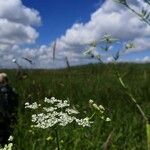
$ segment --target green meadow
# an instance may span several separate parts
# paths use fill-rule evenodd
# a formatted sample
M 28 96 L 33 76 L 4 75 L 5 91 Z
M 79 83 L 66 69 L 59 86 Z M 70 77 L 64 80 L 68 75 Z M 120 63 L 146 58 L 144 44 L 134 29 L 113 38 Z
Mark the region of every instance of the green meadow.
M 61 150 L 103 150 L 103 145 L 106 141 L 112 130 L 114 131 L 108 145 L 110 150 L 147 150 L 146 137 L 146 131 L 144 121 L 141 115 L 135 106 L 130 100 L 130 96 L 127 96 L 115 75 L 115 72 L 112 64 L 91 64 L 89 65 L 73 67 L 69 69 L 51 70 L 23 70 L 28 74 L 27 78 L 19 80 L 16 75 L 16 70 L 0 70 L 8 73 L 11 84 L 16 90 L 19 96 L 18 121 L 13 135 L 14 137 L 14 150 L 53 150 L 57 149 L 57 145 L 55 133 L 53 128 L 45 129 L 30 128 L 32 124 L 31 119 L 32 111 L 24 108 L 24 102 L 35 102 L 42 103 L 45 97 L 55 97 L 58 99 L 68 99 L 73 107 L 80 111 L 81 116 L 85 117 L 86 116 L 90 117 L 93 112 L 89 105 L 89 99 L 93 99 L 96 103 L 105 107 L 107 116 L 111 117 L 111 122 L 106 122 L 96 115 L 91 120 L 95 122 L 89 127 L 85 127 L 85 128 L 72 124 L 65 127 L 59 127 L 58 131 L 60 147 Z M 125 63 L 116 65 L 120 73 L 123 77 L 124 82 L 126 83 L 139 104 L 147 115 L 150 116 L 150 64 L 135 64 Z

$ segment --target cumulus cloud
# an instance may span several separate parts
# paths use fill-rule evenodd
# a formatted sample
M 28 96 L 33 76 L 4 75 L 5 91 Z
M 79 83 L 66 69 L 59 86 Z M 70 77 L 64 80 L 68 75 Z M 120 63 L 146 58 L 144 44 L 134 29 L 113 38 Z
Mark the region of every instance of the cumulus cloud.
M 93 41 L 98 41 L 107 33 L 108 33 L 122 41 L 133 41 L 136 47 L 136 48 L 127 51 L 127 53 L 141 51 L 146 50 L 150 48 L 150 45 L 148 41 L 150 40 L 149 35 L 150 37 L 150 27 L 148 26 L 144 23 L 139 20 L 139 18 L 124 7 L 120 5 L 119 5 L 111 0 L 107 0 L 100 8 L 93 13 L 92 12 L 91 17 L 89 21 L 85 23 L 76 23 L 72 25 L 72 27 L 66 30 L 66 33 L 59 38 L 57 40 L 57 58 L 62 58 L 66 57 L 70 58 L 72 64 L 81 64 L 83 61 L 84 57 L 82 54 L 83 50 L 86 48 L 83 46 Z M 131 4 L 136 10 L 138 6 L 143 7 L 147 7 L 145 3 L 140 1 L 136 1 L 136 3 L 132 1 L 129 1 L 130 5 Z M 112 57 L 105 55 L 109 58 L 104 59 L 109 62 L 112 60 Z M 85 59 L 84 61 L 85 63 L 90 62 Z
M 27 7 L 23 5 L 21 0 L 1 0 L 0 3 L 0 49 L 3 50 L 11 49 L 14 45 L 18 45 L 26 43 L 31 43 L 35 42 L 36 38 L 38 37 L 38 33 L 37 32 L 33 26 L 36 26 L 40 24 L 41 20 L 39 13 L 39 12 L 33 9 L 27 8 Z
M 93 13 L 92 12 L 91 19 L 86 23 L 76 23 L 69 29 L 67 29 L 65 35 L 64 35 L 60 37 L 58 42 L 60 46 L 59 47 L 60 52 L 71 53 L 70 50 L 74 48 L 73 52 L 77 53 L 81 53 L 82 45 L 89 43 L 93 41 L 98 41 L 107 33 L 108 33 L 122 41 L 133 41 L 135 45 L 135 48 L 128 50 L 127 53 L 141 51 L 150 49 L 150 45 L 148 41 L 150 40 L 150 26 L 141 21 L 140 20 L 136 15 L 132 13 L 124 7 L 118 4 L 111 0 L 107 0 L 100 8 Z M 128 1 L 133 8 L 142 11 L 139 9 L 143 8 L 147 8 L 147 4 L 145 2 L 141 1 L 137 1 L 133 3 L 133 1 Z M 111 61 L 108 59 L 111 57 L 108 57 L 107 61 Z
M 134 62 L 139 63 L 150 63 L 150 56 L 145 56 L 141 58 L 136 58 L 134 61 Z
M 89 21 L 85 23 L 74 23 L 71 28 L 67 29 L 65 34 L 57 39 L 56 58 L 55 64 L 52 60 L 52 45 L 44 45 L 38 48 L 32 48 L 20 49 L 16 46 L 23 43 L 30 43 L 34 42 L 38 35 L 37 31 L 32 27 L 40 24 L 41 20 L 38 11 L 26 7 L 22 4 L 21 0 L 1 0 L 0 5 L 0 30 L 2 30 L 2 33 L 0 33 L 0 44 L 3 49 L 8 49 L 11 44 L 11 48 L 15 54 L 15 57 L 26 56 L 30 57 L 36 61 L 37 67 L 56 67 L 60 67 L 65 66 L 65 57 L 67 57 L 69 61 L 72 65 L 78 64 L 87 63 L 91 62 L 91 60 L 86 58 L 82 54 L 83 50 L 85 49 L 84 45 L 93 41 L 99 41 L 103 35 L 107 33 L 123 41 L 134 41 L 136 48 L 128 51 L 129 52 L 134 52 L 146 50 L 150 48 L 149 39 L 150 41 L 150 26 L 140 21 L 138 17 L 134 14 L 121 5 L 118 4 L 111 0 L 105 1 L 99 9 L 92 13 Z M 147 5 L 142 1 L 137 0 L 136 2 L 131 0 L 128 2 L 136 9 L 139 7 L 147 8 Z M 104 60 L 108 61 L 112 61 L 110 56 Z M 19 61 L 23 64 L 23 60 Z M 12 57 L 10 53 L 10 59 Z M 17 9 L 18 13 L 15 12 Z
M 9 20 L 11 22 L 20 23 L 26 25 L 35 25 L 40 24 L 41 20 L 40 15 L 39 17 L 39 12 L 33 9 L 27 8 L 27 7 L 23 5 L 21 0 L 1 0 L 0 3 L 0 18 L 3 18 Z
M 108 0 L 95 12 L 91 15 L 91 17 L 90 21 L 84 24 L 82 23 L 78 23 L 74 24 L 71 28 L 67 30 L 65 35 L 63 35 L 60 39 L 60 41 L 66 43 L 64 44 L 72 45 L 83 44 L 87 43 L 91 41 L 99 41 L 102 37 L 104 34 L 108 33 L 122 40 L 131 40 L 142 36 L 146 36 L 149 35 L 150 31 L 150 27 L 143 23 L 133 14 L 127 10 L 123 7 L 122 7 L 111 0 Z
M 114 58 L 111 56 L 107 58 L 107 62 L 111 62 L 114 61 Z
M 143 62 L 150 62 L 150 56 L 145 56 L 142 61 Z

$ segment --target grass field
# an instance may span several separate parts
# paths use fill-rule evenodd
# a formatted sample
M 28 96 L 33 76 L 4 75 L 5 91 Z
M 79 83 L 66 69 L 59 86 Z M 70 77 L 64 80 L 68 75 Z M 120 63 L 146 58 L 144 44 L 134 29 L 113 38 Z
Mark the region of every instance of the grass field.
M 102 104 L 106 109 L 107 115 L 111 118 L 112 122 L 106 122 L 97 117 L 93 118 L 94 122 L 91 127 L 82 128 L 73 124 L 64 128 L 60 127 L 58 131 L 61 150 L 101 150 L 104 143 L 112 130 L 114 129 L 114 133 L 111 140 L 110 150 L 146 150 L 146 142 L 145 125 L 142 118 L 137 109 L 131 102 L 129 97 L 125 93 L 114 74 L 113 66 L 112 64 L 102 65 L 91 65 L 76 67 L 70 69 L 54 70 L 25 70 L 28 74 L 28 78 L 21 80 L 17 80 L 16 75 L 16 70 L 0 70 L 7 72 L 10 78 L 11 83 L 19 94 L 19 106 L 18 123 L 14 135 L 15 150 L 55 150 L 57 146 L 55 135 L 52 129 L 45 130 L 39 129 L 31 129 L 31 116 L 32 112 L 30 110 L 24 109 L 24 102 L 42 102 L 45 97 L 55 97 L 59 99 L 64 99 L 69 98 L 71 104 L 77 108 L 81 112 L 82 116 L 89 116 L 93 113 L 88 104 L 89 99 L 95 100 L 97 104 Z M 139 103 L 148 116 L 150 116 L 150 64 L 118 64 L 117 66 L 121 74 L 124 75 L 124 80 Z M 45 140 L 49 137 L 49 140 Z

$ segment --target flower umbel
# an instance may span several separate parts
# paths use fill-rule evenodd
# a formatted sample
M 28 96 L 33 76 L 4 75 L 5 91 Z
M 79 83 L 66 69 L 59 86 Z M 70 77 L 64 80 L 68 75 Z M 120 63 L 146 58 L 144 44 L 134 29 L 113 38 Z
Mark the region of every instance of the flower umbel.
M 32 115 L 32 119 L 31 119 L 34 124 L 32 127 L 40 128 L 44 129 L 55 126 L 56 125 L 61 126 L 65 126 L 73 122 L 75 122 L 79 125 L 85 127 L 90 127 L 91 123 L 92 123 L 89 119 L 88 117 L 87 117 L 80 119 L 75 116 L 79 114 L 79 113 L 76 109 L 70 108 L 70 104 L 68 100 L 59 100 L 53 97 L 51 99 L 45 98 L 44 101 L 44 105 L 47 105 L 45 106 L 40 105 L 42 104 L 37 104 L 35 101 L 33 104 L 29 104 L 28 101 L 25 105 L 25 108 L 34 109 L 38 109 L 39 107 L 42 112 L 35 114 Z
M 90 99 L 89 102 L 90 106 L 96 111 L 97 111 L 101 119 L 107 122 L 111 121 L 111 119 L 110 118 L 105 116 L 105 108 L 101 105 L 98 106 L 94 101 Z M 95 113 L 94 112 L 94 114 L 95 114 Z
M 6 146 L 2 147 L 4 148 L 0 147 L 0 150 L 12 150 L 13 146 L 12 140 L 13 142 L 13 136 L 9 135 L 11 136 L 8 138 L 8 140 L 10 143 L 4 145 Z
M 40 105 L 41 107 L 41 104 L 37 104 L 35 101 L 33 104 L 30 105 L 27 101 L 27 103 L 25 103 L 25 108 L 37 109 Z

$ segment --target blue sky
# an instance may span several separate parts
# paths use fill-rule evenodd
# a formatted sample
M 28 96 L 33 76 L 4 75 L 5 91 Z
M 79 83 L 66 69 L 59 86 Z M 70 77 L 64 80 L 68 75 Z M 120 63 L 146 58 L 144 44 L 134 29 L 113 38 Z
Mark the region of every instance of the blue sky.
M 84 50 L 88 49 L 88 44 L 94 41 L 99 42 L 105 34 L 110 34 L 121 41 L 121 43 L 110 47 L 110 52 L 106 53 L 102 51 L 100 45 L 95 51 L 100 53 L 104 61 L 108 62 L 112 61 L 112 56 L 119 50 L 124 49 L 124 47 L 128 42 L 132 42 L 135 44 L 135 48 L 126 50 L 121 56 L 119 61 L 140 62 L 150 62 L 150 26 L 144 23 L 134 14 L 121 5 L 117 4 L 112 0 L 103 1 L 105 0 L 49 0 L 45 1 L 39 0 L 1 0 L 0 3 L 0 67 L 5 68 L 9 68 L 16 67 L 16 64 L 12 60 L 16 60 L 22 67 L 35 68 L 57 68 L 66 67 L 66 57 L 67 57 L 71 65 L 78 65 L 96 62 L 83 55 Z M 150 7 L 142 0 L 135 0 L 137 1 L 128 0 L 130 6 L 140 12 L 143 7 L 150 11 Z M 56 50 L 56 58 L 53 62 L 53 45 L 57 39 Z M 22 58 L 25 57 L 33 61 L 32 65 Z
M 41 26 L 37 28 L 38 32 L 40 33 L 40 37 L 37 40 L 37 44 L 47 44 L 56 39 L 60 36 L 64 34 L 65 34 L 66 29 L 70 28 L 75 22 L 83 22 L 83 23 L 87 22 L 90 18 L 90 14 L 96 10 L 103 2 L 105 0 L 96 1 L 98 0 L 86 0 L 88 1 L 82 0 L 50 0 L 45 1 L 39 0 L 33 0 L 31 1 L 27 0 L 23 0 L 23 4 L 28 7 L 33 8 L 39 11 L 40 15 L 42 18 L 42 22 Z

